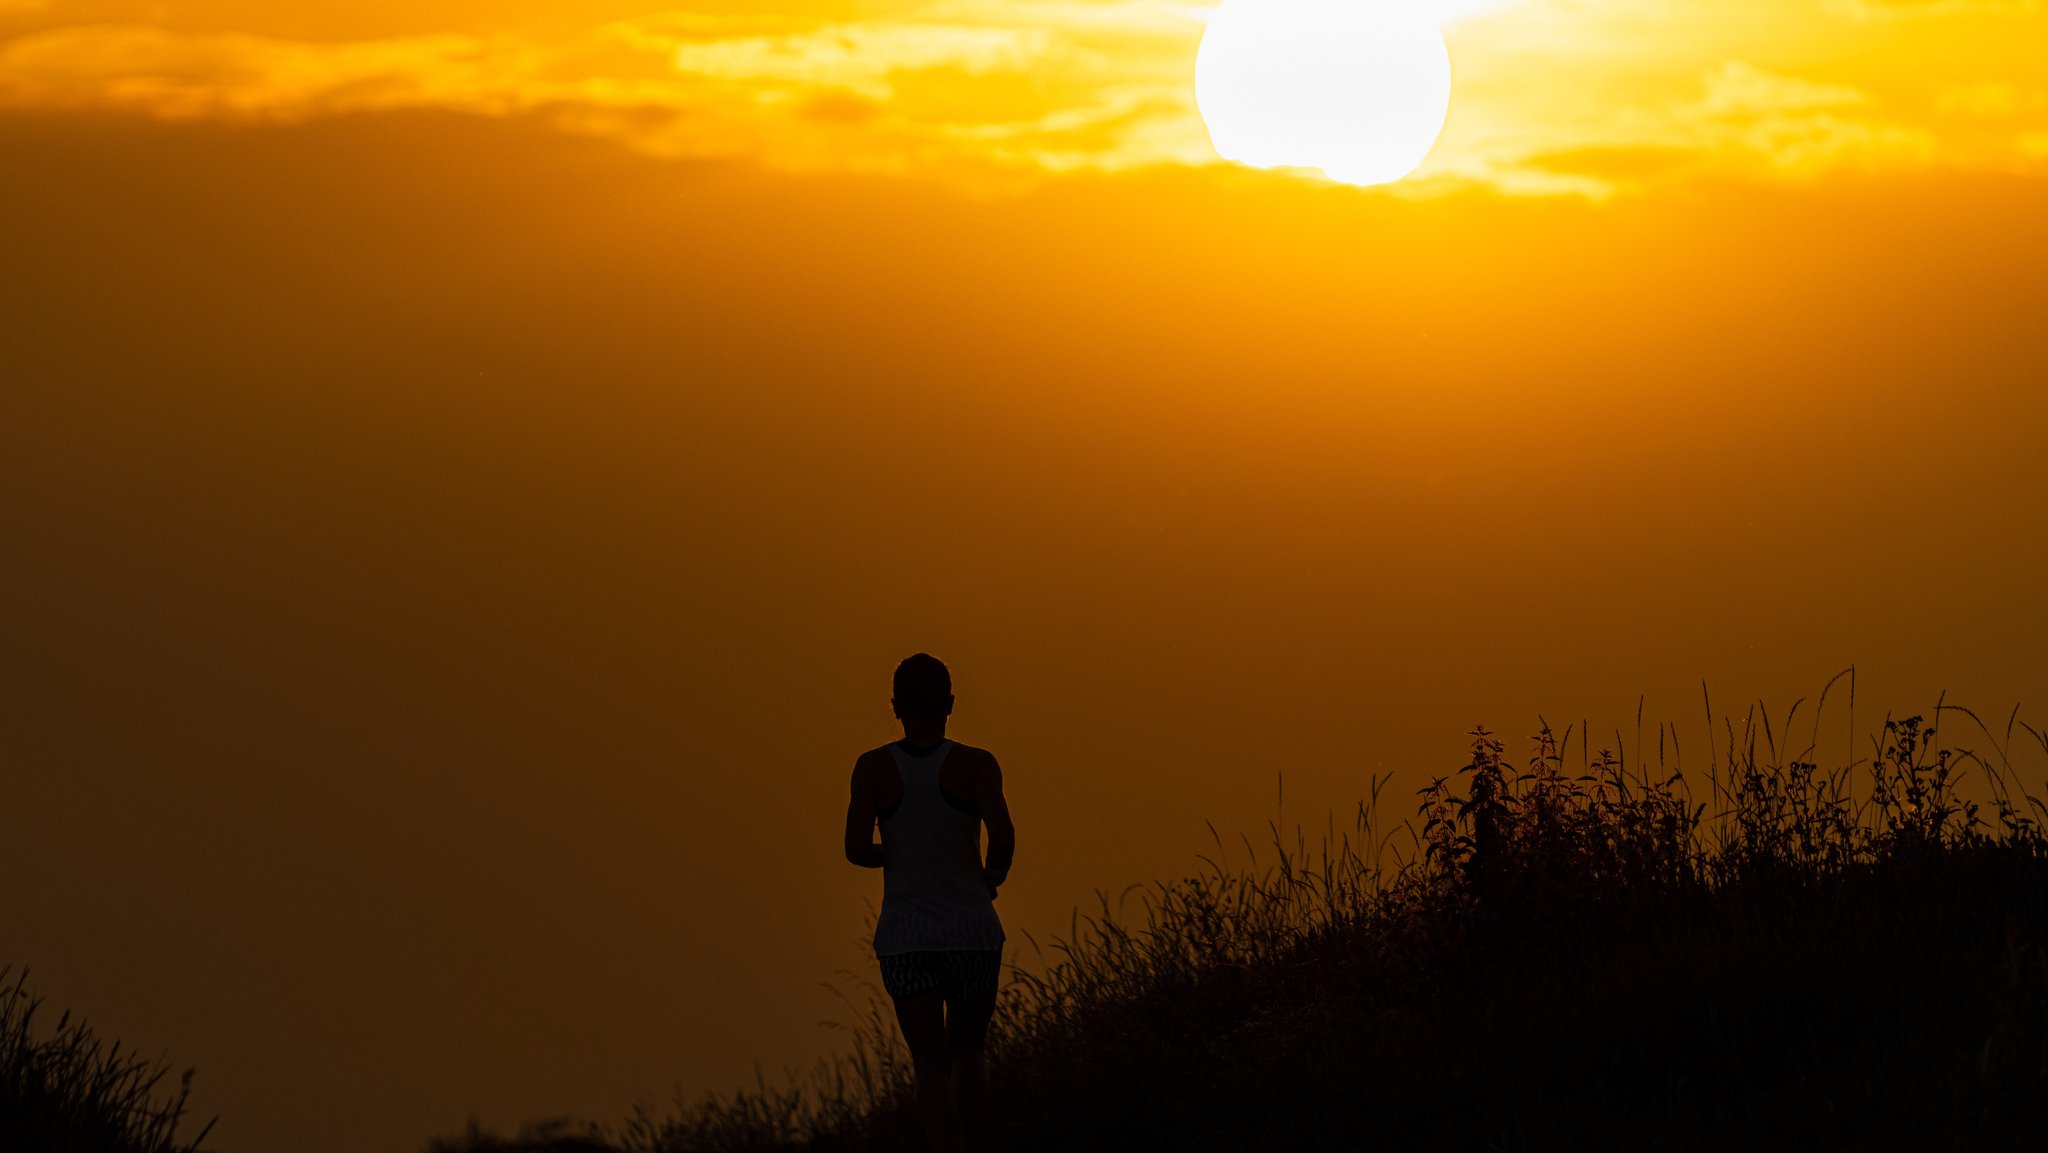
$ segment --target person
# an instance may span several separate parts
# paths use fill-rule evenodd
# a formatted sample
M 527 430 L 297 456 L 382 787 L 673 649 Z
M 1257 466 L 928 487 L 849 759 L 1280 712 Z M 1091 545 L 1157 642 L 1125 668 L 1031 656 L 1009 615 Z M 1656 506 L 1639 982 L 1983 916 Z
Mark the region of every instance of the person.
M 845 833 L 845 857 L 856 866 L 882 869 L 884 894 L 873 942 L 885 987 L 914 1064 L 917 1112 L 935 1153 L 979 1153 L 987 1147 L 985 1040 L 996 999 L 1004 933 L 993 903 L 1013 864 L 1015 835 L 996 758 L 986 751 L 945 737 L 954 702 L 949 671 L 939 659 L 921 652 L 901 661 L 894 674 L 892 706 L 903 727 L 904 739 L 860 755 L 853 770 Z M 983 860 L 981 834 L 987 827 L 988 856 Z

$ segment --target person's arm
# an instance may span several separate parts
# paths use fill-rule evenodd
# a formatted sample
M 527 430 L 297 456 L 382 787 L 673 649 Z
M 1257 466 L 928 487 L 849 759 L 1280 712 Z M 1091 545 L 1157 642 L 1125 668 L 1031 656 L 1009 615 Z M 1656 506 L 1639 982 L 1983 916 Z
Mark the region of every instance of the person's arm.
M 844 837 L 844 853 L 850 863 L 865 868 L 881 868 L 885 864 L 883 848 L 872 839 L 876 824 L 873 793 L 861 762 L 857 762 L 852 777 Z
M 991 754 L 976 781 L 976 803 L 987 828 L 988 842 L 984 873 L 991 897 L 1006 880 L 1013 862 L 1015 846 L 1015 830 L 1003 791 L 1000 767 Z

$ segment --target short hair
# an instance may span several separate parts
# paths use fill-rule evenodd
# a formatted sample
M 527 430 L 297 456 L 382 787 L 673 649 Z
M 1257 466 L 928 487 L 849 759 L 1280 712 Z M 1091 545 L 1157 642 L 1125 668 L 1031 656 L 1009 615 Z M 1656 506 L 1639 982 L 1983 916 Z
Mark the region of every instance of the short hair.
M 894 672 L 893 694 L 898 713 L 924 718 L 942 718 L 950 713 L 952 690 L 949 671 L 943 662 L 927 653 L 919 652 L 901 661 Z

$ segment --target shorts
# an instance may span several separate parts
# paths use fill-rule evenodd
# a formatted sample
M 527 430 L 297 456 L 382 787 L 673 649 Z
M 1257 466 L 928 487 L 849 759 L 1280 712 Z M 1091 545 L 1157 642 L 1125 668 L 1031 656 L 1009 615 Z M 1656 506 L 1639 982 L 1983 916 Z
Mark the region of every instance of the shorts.
M 1002 957 L 1001 950 L 957 950 L 953 951 L 924 951 L 878 956 L 885 991 L 892 998 L 903 999 L 938 990 L 948 1003 L 981 1003 L 992 1007 L 996 996 Z

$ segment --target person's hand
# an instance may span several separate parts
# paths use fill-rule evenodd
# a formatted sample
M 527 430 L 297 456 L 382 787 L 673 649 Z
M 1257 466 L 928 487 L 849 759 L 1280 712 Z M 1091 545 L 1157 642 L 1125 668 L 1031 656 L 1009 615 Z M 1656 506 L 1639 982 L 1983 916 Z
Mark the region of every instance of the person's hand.
M 991 900 L 996 899 L 1002 879 L 997 877 L 994 873 L 984 868 L 983 873 L 983 878 Z

